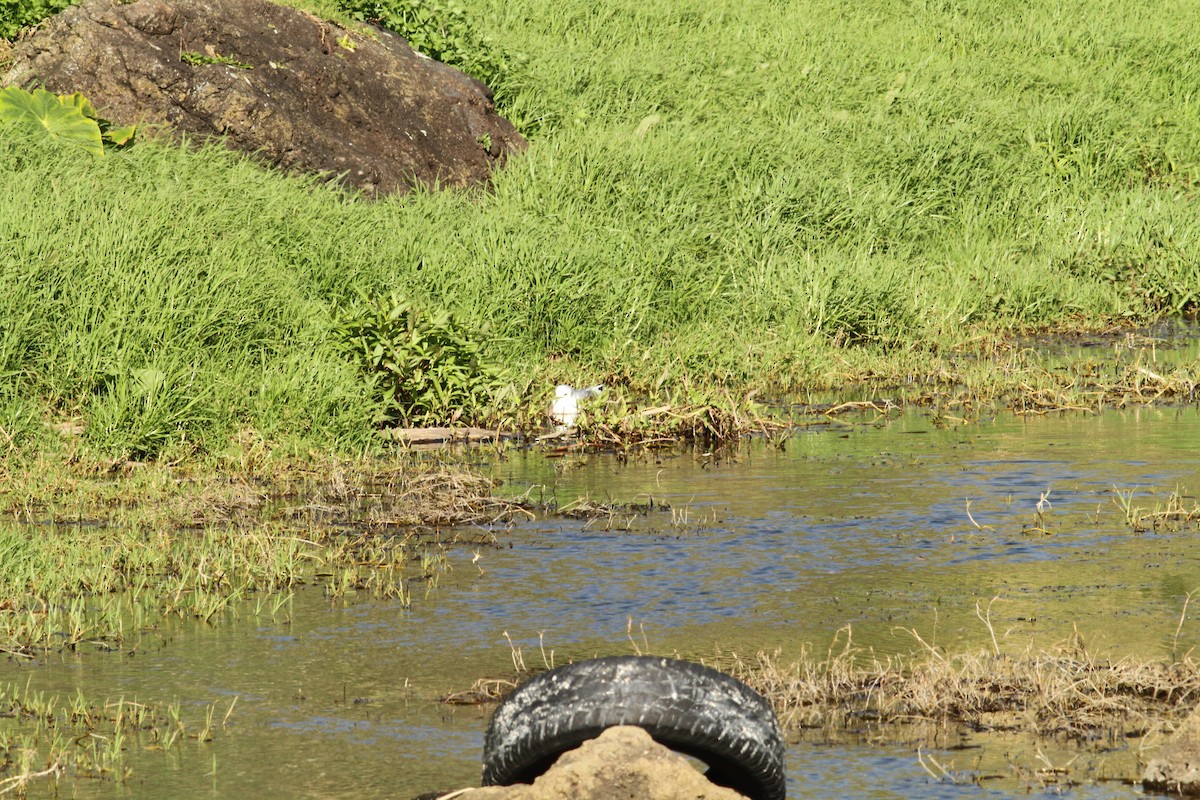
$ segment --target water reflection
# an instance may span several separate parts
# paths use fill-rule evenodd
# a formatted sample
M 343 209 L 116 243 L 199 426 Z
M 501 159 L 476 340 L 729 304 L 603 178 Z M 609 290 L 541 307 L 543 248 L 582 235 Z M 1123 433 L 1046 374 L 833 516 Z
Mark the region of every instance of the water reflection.
M 534 572 L 506 553 L 488 554 L 489 567 L 502 585 L 521 585 L 557 600 L 549 637 L 558 643 L 585 640 L 596 632 L 620 633 L 631 614 L 683 650 L 674 630 L 713 630 L 712 639 L 758 640 L 761 646 L 828 640 L 835 630 L 852 622 L 857 640 L 886 652 L 908 648 L 911 638 L 895 636 L 897 627 L 944 628 L 959 645 L 984 641 L 974 604 L 998 596 L 1007 631 L 1051 639 L 1071 633 L 1076 623 L 1138 652 L 1161 651 L 1165 632 L 1173 632 L 1184 594 L 1178 586 L 1200 587 L 1200 571 L 1188 545 L 1193 534 L 1134 534 L 1127 525 L 1114 486 L 1148 507 L 1166 502 L 1164 490 L 1197 485 L 1196 414 L 1192 410 L 1138 411 L 1091 417 L 998 418 L 976 425 L 938 430 L 927 418 L 912 415 L 843 433 L 799 434 L 781 454 L 762 448 L 716 464 L 687 454 L 624 467 L 602 463 L 558 473 L 535 456 L 518 457 L 507 469 L 514 491 L 540 482 L 560 497 L 631 498 L 652 495 L 689 508 L 693 517 L 716 516 L 718 524 L 673 527 L 668 520 L 635 520 L 632 532 L 598 534 L 564 522 L 529 533 L 539 566 Z M 521 595 L 475 596 L 499 610 L 501 619 L 516 619 Z M 1035 532 L 1037 504 L 1044 497 L 1042 524 L 1049 534 Z M 1110 614 L 1128 621 L 1113 627 Z M 723 619 L 736 623 L 720 633 Z

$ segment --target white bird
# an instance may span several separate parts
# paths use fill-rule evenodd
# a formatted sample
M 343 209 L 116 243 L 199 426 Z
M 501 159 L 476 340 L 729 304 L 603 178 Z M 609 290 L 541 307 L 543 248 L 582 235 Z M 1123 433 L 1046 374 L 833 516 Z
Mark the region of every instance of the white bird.
M 579 413 L 579 401 L 599 396 L 604 389 L 603 385 L 597 385 L 580 389 L 576 389 L 569 385 L 561 384 L 556 386 L 555 398 L 549 410 L 550 417 L 558 424 L 565 427 L 574 427 Z

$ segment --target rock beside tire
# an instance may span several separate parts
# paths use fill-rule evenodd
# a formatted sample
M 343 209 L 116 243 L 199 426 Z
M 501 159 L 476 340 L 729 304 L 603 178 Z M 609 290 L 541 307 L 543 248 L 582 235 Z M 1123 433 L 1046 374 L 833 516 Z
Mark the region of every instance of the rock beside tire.
M 455 796 L 455 800 L 613 800 L 624 798 L 640 800 L 745 800 L 745 795 L 711 783 L 682 756 L 653 741 L 645 731 L 635 727 L 623 726 L 608 729 L 595 739 L 584 742 L 580 747 L 563 754 L 553 766 L 530 785 L 495 786 L 471 790 Z M 443 795 L 434 795 L 426 800 L 434 800 Z
M 1159 753 L 1147 765 L 1142 782 L 1144 791 L 1190 797 L 1200 797 L 1200 709 L 1196 709 L 1184 721 Z
M 784 743 L 774 711 L 761 695 L 728 675 L 692 662 L 655 657 L 629 656 L 595 659 L 571 664 L 539 675 L 517 689 L 495 712 L 485 738 L 483 782 L 485 786 L 533 782 L 563 753 L 615 726 L 638 726 L 664 747 L 698 758 L 709 767 L 706 778 L 756 800 L 785 800 Z

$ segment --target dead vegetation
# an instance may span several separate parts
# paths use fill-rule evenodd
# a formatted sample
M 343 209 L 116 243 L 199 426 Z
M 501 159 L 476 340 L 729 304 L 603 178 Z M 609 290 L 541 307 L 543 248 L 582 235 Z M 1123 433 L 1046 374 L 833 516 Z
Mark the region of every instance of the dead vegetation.
M 188 470 L 161 463 L 124 464 L 111 468 L 66 463 L 49 459 L 11 474 L 0 494 L 0 514 L 17 522 L 80 522 L 102 525 L 133 514 L 165 527 L 185 528 L 212 525 L 252 525 L 268 520 L 306 519 L 327 524 L 360 526 L 376 530 L 398 527 L 431 528 L 500 522 L 530 514 L 531 502 L 497 498 L 493 481 L 478 472 L 434 459 L 397 457 L 392 459 L 322 460 L 310 463 L 278 463 L 258 468 L 216 472 Z
M 684 442 L 718 443 L 735 441 L 744 435 L 785 430 L 794 423 L 790 420 L 780 419 L 770 410 L 756 402 L 757 389 L 737 398 L 727 392 L 715 393 L 695 401 L 645 404 L 629 400 L 616 389 L 606 402 L 581 415 L 578 428 L 571 432 L 579 437 L 576 441 L 551 447 L 551 453 L 560 453 L 582 448 L 611 451 L 621 454 L 635 448 L 677 447 Z
M 460 691 L 452 692 L 440 698 L 440 702 L 450 705 L 482 705 L 501 701 L 517 688 L 518 683 L 514 680 L 490 678 L 481 678 L 476 680 L 470 688 Z
M 1022 381 L 1014 387 L 1012 406 L 1018 414 L 1041 414 L 1053 411 L 1100 411 L 1106 407 L 1115 408 L 1163 403 L 1191 403 L 1197 400 L 1196 374 L 1190 366 L 1180 365 L 1168 368 L 1147 366 L 1139 361 L 1101 365 L 1095 362 L 1084 362 L 1069 370 L 1034 370 L 1029 381 Z
M 549 452 L 594 449 L 625 453 L 635 448 L 672 447 L 688 440 L 708 444 L 730 442 L 755 434 L 775 442 L 797 427 L 826 424 L 840 416 L 856 414 L 888 415 L 912 408 L 928 409 L 935 420 L 966 422 L 1005 408 L 1021 416 L 1068 412 L 1099 413 L 1107 409 L 1200 402 L 1200 362 L 1174 351 L 1181 343 L 1120 330 L 1083 337 L 1062 335 L 1024 342 L 1012 337 L 968 342 L 963 347 L 940 353 L 914 353 L 908 363 L 885 362 L 847 355 L 846 371 L 821 377 L 803 387 L 809 398 L 805 403 L 787 401 L 796 387 L 752 390 L 740 396 L 723 389 L 698 392 L 666 402 L 625 398 L 618 387 L 581 417 L 575 438 Z M 849 394 L 868 399 L 844 401 Z
M 382 458 L 292 460 L 266 461 L 218 471 L 179 467 L 159 462 L 92 465 L 42 458 L 0 481 L 0 519 L 20 524 L 85 526 L 93 529 L 134 524 L 158 531 L 180 531 L 225 528 L 256 530 L 267 524 L 304 532 L 305 538 L 339 542 L 348 551 L 370 550 L 374 539 L 406 543 L 495 544 L 497 530 L 520 520 L 547 517 L 576 519 L 611 530 L 628 530 L 635 520 L 670 511 L 672 530 L 688 527 L 687 509 L 678 510 L 654 498 L 632 503 L 597 502 L 585 496 L 561 505 L 555 497 L 536 497 L 536 488 L 515 497 L 503 497 L 496 482 L 479 469 L 464 464 L 460 453 L 401 454 Z
M 1014 654 L 1003 654 L 997 649 L 953 655 L 928 646 L 914 633 L 923 647 L 915 655 L 882 657 L 853 648 L 848 641 L 842 651 L 819 657 L 808 651 L 792 663 L 782 663 L 777 655 L 763 654 L 748 662 L 737 658 L 732 671 L 771 699 L 787 729 L 833 732 L 854 728 L 927 723 L 964 726 L 980 732 L 1016 732 L 1083 740 L 1140 736 L 1182 719 L 1200 700 L 1200 665 L 1188 655 L 1178 660 L 1107 659 L 1092 655 L 1078 635 L 1049 649 L 1030 649 Z

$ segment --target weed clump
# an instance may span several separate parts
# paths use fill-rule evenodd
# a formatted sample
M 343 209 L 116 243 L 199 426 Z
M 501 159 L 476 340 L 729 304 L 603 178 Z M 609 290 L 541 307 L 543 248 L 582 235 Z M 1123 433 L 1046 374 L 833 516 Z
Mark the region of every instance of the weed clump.
M 0 39 L 10 40 L 16 37 L 20 30 L 28 26 L 33 25 L 71 6 L 72 0 L 0 0 Z M 0 69 L 5 65 L 0 60 Z
M 385 424 L 424 425 L 472 424 L 491 421 L 496 404 L 512 392 L 505 370 L 485 359 L 483 340 L 443 309 L 428 312 L 393 292 L 388 297 L 364 298 L 341 315 L 334 329 L 362 370 L 380 402 Z
M 849 646 L 822 659 L 807 651 L 791 664 L 780 663 L 776 656 L 764 653 L 749 663 L 738 660 L 734 671 L 771 699 L 785 725 L 794 729 L 836 730 L 867 725 L 875 728 L 921 721 L 939 725 L 956 724 L 982 731 L 1025 731 L 1040 736 L 1064 736 L 1083 740 L 1100 732 L 1138 735 L 1171 719 L 1180 719 L 1200 701 L 1200 665 L 1188 656 L 1176 661 L 1100 658 L 1089 652 L 1077 636 L 1052 648 L 1005 654 L 994 650 L 950 655 L 927 647 L 912 656 L 880 657 Z

